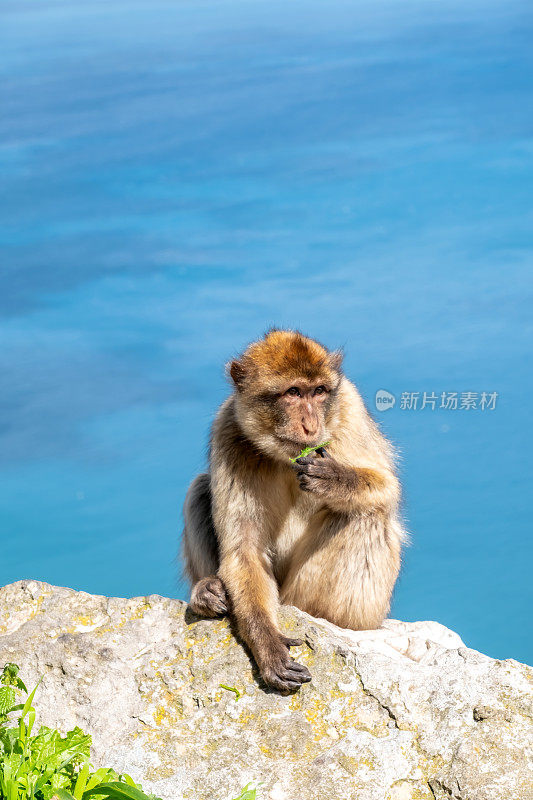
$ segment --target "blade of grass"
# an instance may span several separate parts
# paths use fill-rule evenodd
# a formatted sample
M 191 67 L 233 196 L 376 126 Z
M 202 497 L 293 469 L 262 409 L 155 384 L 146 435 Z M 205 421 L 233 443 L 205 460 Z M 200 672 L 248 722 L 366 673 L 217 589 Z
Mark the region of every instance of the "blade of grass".
M 89 765 L 87 761 L 79 772 L 73 792 L 75 800 L 81 800 L 83 793 L 86 788 L 87 783 L 89 775 Z
M 22 719 L 26 715 L 32 705 L 33 699 L 38 688 L 44 677 L 41 677 L 37 684 L 31 693 L 26 700 L 22 709 L 22 715 L 21 713 Z

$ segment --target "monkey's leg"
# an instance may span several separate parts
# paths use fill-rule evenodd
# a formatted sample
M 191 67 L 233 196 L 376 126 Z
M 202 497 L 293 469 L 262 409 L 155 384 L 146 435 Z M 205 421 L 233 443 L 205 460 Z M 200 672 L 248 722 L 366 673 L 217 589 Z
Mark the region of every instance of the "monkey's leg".
M 275 618 L 278 605 L 277 584 L 265 556 L 241 542 L 240 546 L 226 553 L 222 559 L 220 573 L 230 596 L 232 612 L 240 635 L 252 651 L 262 677 L 266 684 L 283 693 L 287 693 L 296 689 L 304 682 L 311 680 L 311 675 L 305 666 L 295 662 L 289 655 L 289 646 L 301 644 L 301 640 L 285 637 L 278 629 Z
M 288 572 L 280 591 L 281 602 L 294 605 L 315 616 L 324 618 L 342 627 L 358 630 L 378 628 L 389 610 L 391 594 L 399 571 L 401 530 L 397 522 L 379 514 L 360 516 L 329 512 L 316 529 L 298 543 Z
M 209 474 L 204 473 L 198 476 L 192 483 L 188 491 L 184 506 L 185 525 L 183 535 L 183 553 L 186 572 L 193 584 L 189 606 L 194 612 L 202 616 L 213 617 L 226 614 L 228 609 L 226 592 L 222 581 L 216 574 L 219 564 L 218 545 L 212 518 Z

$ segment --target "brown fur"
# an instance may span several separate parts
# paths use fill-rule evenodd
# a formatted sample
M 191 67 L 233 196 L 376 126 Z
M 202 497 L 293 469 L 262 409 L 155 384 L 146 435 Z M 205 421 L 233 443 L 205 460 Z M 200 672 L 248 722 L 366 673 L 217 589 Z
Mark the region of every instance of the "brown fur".
M 388 611 L 392 590 L 398 574 L 404 532 L 398 517 L 399 485 L 395 472 L 392 449 L 367 412 L 355 386 L 342 374 L 340 353 L 330 353 L 316 341 L 290 331 L 272 331 L 228 366 L 236 391 L 222 404 L 212 429 L 209 475 L 199 476 L 190 487 L 185 504 L 184 557 L 193 588 L 190 606 L 199 613 L 213 616 L 230 609 L 243 639 L 250 646 L 266 684 L 286 693 L 311 678 L 305 667 L 291 660 L 288 649 L 291 643 L 278 630 L 276 616 L 278 602 L 288 603 L 349 629 L 378 628 Z M 304 445 L 329 440 L 328 449 L 290 463 Z

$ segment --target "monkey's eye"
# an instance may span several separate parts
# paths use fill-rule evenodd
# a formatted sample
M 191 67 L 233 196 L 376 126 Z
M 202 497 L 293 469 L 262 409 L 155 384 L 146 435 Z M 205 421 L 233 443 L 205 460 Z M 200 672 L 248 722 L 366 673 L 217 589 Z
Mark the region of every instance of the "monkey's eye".
M 327 392 L 327 390 L 325 386 L 321 385 L 321 386 L 316 387 L 313 393 L 315 395 L 321 395 Z
M 300 391 L 298 387 L 293 387 L 289 388 L 286 392 L 286 394 L 293 396 L 300 396 Z

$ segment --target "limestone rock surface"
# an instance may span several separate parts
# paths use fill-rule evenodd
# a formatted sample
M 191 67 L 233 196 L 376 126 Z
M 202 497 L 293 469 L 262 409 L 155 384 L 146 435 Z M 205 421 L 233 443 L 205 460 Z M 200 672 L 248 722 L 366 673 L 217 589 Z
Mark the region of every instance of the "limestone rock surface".
M 131 599 L 107 598 L 27 580 L 0 588 L 0 666 L 7 661 L 17 662 L 28 685 L 44 676 L 35 700 L 40 722 L 66 730 L 77 724 L 94 737 L 94 764 L 129 772 L 143 787 L 165 800 L 232 800 L 248 782 L 259 787 L 259 800 L 533 800 L 532 752 L 533 730 L 533 670 L 513 660 L 497 661 L 465 647 L 458 635 L 435 622 L 405 623 L 388 619 L 379 631 L 349 632 L 292 608 L 281 609 L 280 628 L 304 639 L 304 645 L 293 649 L 294 657 L 309 667 L 314 680 L 287 698 L 264 689 L 242 645 L 234 637 L 227 620 L 201 620 L 188 614 L 185 602 L 153 595 Z

